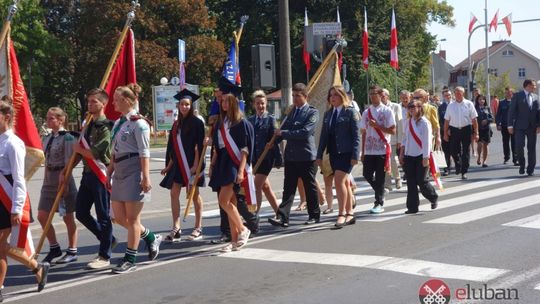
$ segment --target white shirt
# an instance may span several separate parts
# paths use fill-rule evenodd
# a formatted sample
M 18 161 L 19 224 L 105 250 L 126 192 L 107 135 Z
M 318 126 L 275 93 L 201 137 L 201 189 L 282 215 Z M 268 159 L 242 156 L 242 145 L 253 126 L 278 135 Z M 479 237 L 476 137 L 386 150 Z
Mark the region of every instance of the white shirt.
M 386 147 L 385 142 L 379 136 L 375 129 L 369 125 L 369 117 L 368 112 L 371 108 L 371 114 L 378 125 L 385 128 L 389 128 L 396 125 L 394 114 L 390 108 L 381 103 L 379 106 L 375 107 L 371 104 L 363 113 L 361 121 L 361 129 L 365 129 L 366 131 L 364 147 L 364 155 L 386 155 Z M 391 135 L 383 132 L 386 142 L 390 143 Z
M 393 111 L 394 115 L 394 119 L 396 123 L 396 135 L 391 137 L 391 145 L 395 145 L 400 142 L 403 135 L 403 123 L 402 121 L 404 117 L 403 115 L 402 108 L 400 104 L 389 101 L 387 105 L 386 106 L 388 107 Z
M 21 214 L 26 198 L 26 185 L 24 177 L 25 170 L 24 165 L 26 152 L 24 142 L 14 134 L 13 130 L 10 129 L 0 135 L 0 174 L 7 175 L 11 174 L 13 179 L 13 192 L 7 194 L 11 196 L 12 202 L 11 214 Z
M 411 118 L 405 120 L 404 127 L 404 135 L 401 143 L 404 150 L 404 155 L 411 156 L 415 157 L 421 155 L 425 158 L 428 158 L 432 147 L 432 130 L 431 125 L 427 119 L 422 116 L 420 120 L 417 122 L 413 120 L 412 123 L 416 135 L 420 140 L 422 144 L 422 148 L 419 146 L 413 137 L 410 129 L 409 128 L 409 122 Z
M 472 120 L 478 116 L 475 108 L 473 103 L 466 99 L 461 102 L 451 102 L 448 106 L 445 115 L 444 119 L 449 121 L 449 126 L 457 128 L 461 128 L 472 124 Z

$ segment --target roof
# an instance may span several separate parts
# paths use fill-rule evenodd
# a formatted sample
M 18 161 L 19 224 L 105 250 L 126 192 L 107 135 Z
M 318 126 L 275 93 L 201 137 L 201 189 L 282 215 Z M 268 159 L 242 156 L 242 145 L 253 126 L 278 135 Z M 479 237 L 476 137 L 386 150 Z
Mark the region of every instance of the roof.
M 486 58 L 486 50 L 485 48 L 481 48 L 475 52 L 471 55 L 471 61 L 473 65 L 478 63 Z M 489 53 L 492 54 L 509 44 L 513 46 L 516 46 L 511 43 L 511 41 L 495 41 L 489 48 Z M 468 70 L 468 67 L 469 63 L 468 58 L 465 58 L 465 59 L 454 67 L 453 71 L 462 70 Z
M 281 99 L 281 90 L 278 90 L 272 93 L 266 95 L 268 96 L 266 96 L 267 100 L 272 100 Z

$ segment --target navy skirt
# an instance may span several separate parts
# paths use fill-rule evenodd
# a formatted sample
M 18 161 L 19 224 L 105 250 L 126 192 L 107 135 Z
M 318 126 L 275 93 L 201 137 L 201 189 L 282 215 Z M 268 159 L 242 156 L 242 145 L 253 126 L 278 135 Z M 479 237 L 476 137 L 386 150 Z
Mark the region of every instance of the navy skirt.
M 352 153 L 335 154 L 331 153 L 329 157 L 330 158 L 330 162 L 332 169 L 335 173 L 336 170 L 342 171 L 348 173 L 350 173 L 353 167 L 351 163 L 352 155 Z
M 273 160 L 267 158 L 262 161 L 259 167 L 255 173 L 256 174 L 261 174 L 267 176 L 268 176 L 273 167 Z
M 175 183 L 179 184 L 183 187 L 186 187 L 186 183 L 181 173 L 180 169 L 176 163 L 173 163 L 173 166 L 170 171 L 166 173 L 165 177 L 163 179 L 160 183 L 160 186 L 167 189 L 171 190 L 173 183 Z M 204 170 L 205 166 L 203 163 L 203 167 L 202 167 L 200 176 L 198 180 L 197 186 L 200 187 L 204 187 L 205 185 L 205 181 Z
M 215 166 L 212 170 L 212 175 L 210 178 L 209 185 L 214 192 L 218 192 L 222 186 L 225 186 L 235 182 L 237 178 L 238 169 L 230 157 L 226 149 L 222 148 L 217 151 L 217 160 Z

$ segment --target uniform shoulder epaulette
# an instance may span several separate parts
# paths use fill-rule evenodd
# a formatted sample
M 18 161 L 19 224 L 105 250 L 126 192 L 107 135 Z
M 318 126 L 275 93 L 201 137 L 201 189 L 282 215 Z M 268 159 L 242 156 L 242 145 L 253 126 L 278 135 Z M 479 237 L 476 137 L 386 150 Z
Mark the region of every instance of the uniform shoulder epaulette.
M 309 108 L 316 109 L 318 109 L 316 107 L 310 104 L 309 103 Z
M 106 126 L 109 130 L 113 130 L 112 129 L 114 125 L 114 121 L 113 121 L 106 119 L 104 120 L 95 122 L 95 126 L 97 127 L 101 127 Z
M 58 134 L 60 135 L 64 135 L 68 134 L 74 137 L 78 138 L 80 135 L 80 133 L 75 131 L 70 131 L 62 130 L 64 131 L 59 131 Z
M 130 121 L 138 121 L 136 120 L 142 119 L 146 121 L 149 125 L 152 125 L 152 122 L 146 117 L 140 114 L 134 114 L 136 115 L 131 115 L 130 117 Z

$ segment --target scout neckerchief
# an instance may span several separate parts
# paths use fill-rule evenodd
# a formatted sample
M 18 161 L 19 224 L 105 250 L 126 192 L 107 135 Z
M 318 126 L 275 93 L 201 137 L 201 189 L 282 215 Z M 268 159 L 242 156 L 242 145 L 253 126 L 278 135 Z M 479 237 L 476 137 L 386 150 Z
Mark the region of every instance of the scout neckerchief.
M 385 144 L 386 149 L 385 158 L 385 163 L 384 168 L 385 172 L 390 172 L 391 170 L 390 160 L 391 154 L 391 147 L 387 140 L 386 139 L 381 129 L 377 128 L 374 128 L 374 129 L 380 138 Z M 368 119 L 371 120 L 375 120 L 371 112 L 371 108 L 368 108 Z M 368 126 L 370 126 L 369 124 L 368 122 Z
M 92 157 L 87 157 L 83 156 L 92 172 L 95 174 L 98 179 L 106 188 L 107 182 L 107 167 L 101 160 L 97 160 Z M 91 148 L 85 136 L 79 136 L 79 145 L 85 149 L 90 150 Z M 86 130 L 86 135 L 90 136 L 89 135 L 93 126 L 93 120 Z
M 229 121 L 226 120 L 220 127 L 220 133 L 224 143 L 226 149 L 230 157 L 236 166 L 240 165 L 241 156 L 241 152 L 231 136 L 229 132 Z M 255 185 L 251 166 L 247 161 L 243 172 L 237 174 L 244 174 L 244 179 L 241 185 L 244 189 L 246 200 L 248 206 L 256 206 Z
M 26 195 L 26 199 L 23 206 L 21 223 L 19 225 L 11 227 L 10 246 L 16 248 L 24 249 L 28 256 L 32 256 L 34 253 L 34 247 L 31 234 L 29 227 L 31 220 L 30 214 L 31 212 L 30 200 L 28 195 Z M 12 184 L 4 175 L 0 174 L 0 199 L 7 212 L 11 212 L 12 208 L 12 198 L 13 188 Z
M 430 150 L 429 157 L 429 164 L 430 172 L 435 182 L 435 183 L 440 190 L 443 190 L 443 187 L 442 182 L 440 178 L 440 172 L 433 156 L 433 154 Z M 412 122 L 413 118 L 409 118 L 409 129 L 412 136 L 414 140 L 421 149 L 422 149 L 422 142 L 420 138 L 418 136 L 416 132 L 414 124 Z
M 191 171 L 190 169 L 185 152 L 181 137 L 182 130 L 178 125 L 179 125 L 178 119 L 173 125 L 172 135 L 173 145 L 174 151 L 177 159 L 178 165 L 184 181 L 185 185 L 189 193 Z

